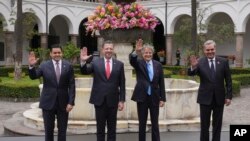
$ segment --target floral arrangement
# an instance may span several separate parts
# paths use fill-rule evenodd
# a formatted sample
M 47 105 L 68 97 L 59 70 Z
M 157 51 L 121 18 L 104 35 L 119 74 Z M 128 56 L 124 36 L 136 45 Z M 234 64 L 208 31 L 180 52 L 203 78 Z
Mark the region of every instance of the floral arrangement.
M 96 30 L 115 29 L 129 29 L 138 27 L 139 28 L 146 29 L 154 31 L 154 29 L 158 23 L 158 21 L 156 17 L 148 10 L 144 8 L 139 4 L 135 3 L 127 4 L 117 4 L 110 2 L 112 3 L 109 3 L 104 6 L 99 6 L 95 8 L 94 14 L 88 17 L 88 21 L 85 23 L 87 32 L 92 32 L 93 35 Z
M 165 57 L 165 55 L 166 55 L 164 50 L 160 50 L 162 51 L 158 51 L 157 54 L 159 57 Z

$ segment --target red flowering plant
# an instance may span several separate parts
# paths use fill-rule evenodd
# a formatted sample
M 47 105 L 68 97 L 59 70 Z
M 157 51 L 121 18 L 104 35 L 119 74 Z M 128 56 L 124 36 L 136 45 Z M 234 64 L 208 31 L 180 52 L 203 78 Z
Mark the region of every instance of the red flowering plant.
M 149 10 L 144 8 L 144 7 L 137 3 L 126 4 L 117 4 L 110 2 L 112 3 L 109 3 L 104 6 L 99 6 L 95 8 L 94 14 L 88 17 L 88 21 L 85 24 L 87 33 L 91 31 L 93 36 L 96 30 L 115 29 L 123 29 L 140 28 L 154 31 L 154 29 L 158 23 L 157 19 Z

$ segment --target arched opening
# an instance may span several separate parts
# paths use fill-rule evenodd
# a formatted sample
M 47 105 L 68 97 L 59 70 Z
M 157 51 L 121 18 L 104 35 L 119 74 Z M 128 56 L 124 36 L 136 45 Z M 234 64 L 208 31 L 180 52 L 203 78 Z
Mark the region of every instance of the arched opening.
M 166 50 L 165 45 L 166 47 L 164 32 L 164 27 L 162 22 L 158 19 L 159 21 L 159 25 L 156 26 L 155 31 L 153 34 L 153 44 L 155 49 L 154 58 L 154 59 L 159 61 L 163 64 L 165 64 L 166 60 Z
M 216 49 L 216 55 L 219 56 L 226 58 L 230 58 L 228 57 L 231 56 L 236 55 L 235 45 L 236 45 L 234 29 L 234 24 L 231 18 L 225 13 L 219 12 L 221 13 L 215 13 L 212 17 L 208 24 L 207 32 L 206 36 L 206 40 L 214 40 L 216 43 L 217 44 Z M 229 60 L 231 65 L 233 65 L 233 60 Z
M 55 17 L 51 20 L 51 21 L 49 25 L 49 31 L 48 42 L 48 46 L 50 49 L 51 45 L 56 44 L 60 44 L 62 46 L 66 44 L 70 39 L 69 32 L 69 28 L 66 20 L 64 16 L 59 15 Z
M 1 13 L 0 15 L 0 61 L 4 61 L 5 59 L 5 54 L 4 39 L 3 26 L 4 18 L 3 20 Z
M 243 43 L 243 61 L 244 67 L 250 67 L 250 55 L 249 57 L 250 49 L 250 45 L 249 47 L 250 43 L 250 40 L 247 39 L 250 39 L 250 13 L 248 17 L 247 16 L 248 22 L 247 20 L 245 32 L 243 36 L 243 40 L 244 38 Z
M 177 65 L 186 65 L 185 59 L 187 55 L 191 50 L 190 48 L 192 44 L 191 33 L 191 26 L 192 26 L 191 22 L 191 17 L 188 15 L 182 15 L 180 16 L 179 16 L 175 24 L 173 38 L 173 45 L 172 52 L 173 52 L 172 56 L 173 60 L 172 64 Z M 178 62 L 179 60 L 179 64 Z
M 79 46 L 81 47 L 79 48 L 86 47 L 88 48 L 88 52 L 91 54 L 95 51 L 99 50 L 98 49 L 97 44 L 97 38 L 96 36 L 92 36 L 91 33 L 86 33 L 86 29 L 85 28 L 84 23 L 86 23 L 88 19 L 86 18 L 84 19 L 83 19 L 79 27 L 78 45 Z

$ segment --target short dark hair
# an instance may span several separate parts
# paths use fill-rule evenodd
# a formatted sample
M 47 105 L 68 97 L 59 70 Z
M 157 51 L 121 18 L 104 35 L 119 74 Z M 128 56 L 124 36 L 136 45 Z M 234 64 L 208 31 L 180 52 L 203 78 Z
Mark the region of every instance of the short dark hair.
M 114 44 L 111 40 L 108 40 L 104 41 L 104 42 L 102 46 L 102 48 L 103 48 L 105 44 Z
M 52 46 L 51 44 L 50 51 L 51 52 L 53 48 L 60 48 L 62 52 L 62 47 L 58 44 L 53 44 Z

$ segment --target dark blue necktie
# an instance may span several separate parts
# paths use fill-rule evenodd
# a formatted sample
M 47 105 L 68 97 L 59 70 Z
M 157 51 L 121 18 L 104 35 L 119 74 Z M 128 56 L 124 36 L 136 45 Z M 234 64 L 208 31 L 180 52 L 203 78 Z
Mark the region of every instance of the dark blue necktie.
M 210 60 L 211 64 L 211 68 L 210 66 L 211 70 L 211 74 L 212 80 L 215 80 L 215 69 L 214 64 L 212 59 Z

